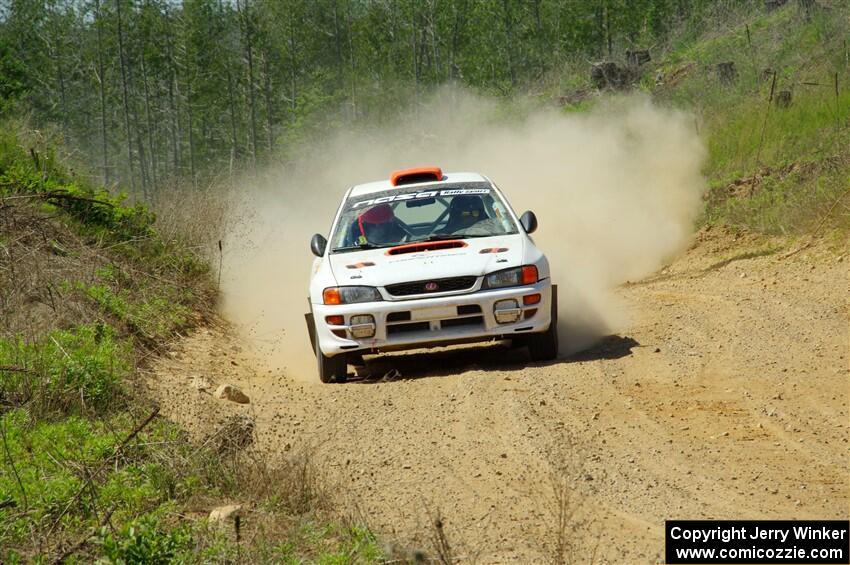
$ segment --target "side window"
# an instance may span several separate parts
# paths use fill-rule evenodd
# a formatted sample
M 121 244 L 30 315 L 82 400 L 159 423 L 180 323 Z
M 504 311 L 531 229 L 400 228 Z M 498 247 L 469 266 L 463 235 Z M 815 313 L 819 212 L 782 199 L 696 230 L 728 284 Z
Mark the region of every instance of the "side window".
M 338 237 L 337 246 L 341 247 L 353 245 L 356 243 L 357 239 L 355 231 L 357 227 L 356 218 L 356 213 L 349 210 L 340 219 L 338 229 L 337 227 Z
M 510 233 L 512 229 L 512 223 L 506 209 L 501 202 L 496 202 L 491 199 L 490 206 L 492 214 L 500 224 L 504 233 Z

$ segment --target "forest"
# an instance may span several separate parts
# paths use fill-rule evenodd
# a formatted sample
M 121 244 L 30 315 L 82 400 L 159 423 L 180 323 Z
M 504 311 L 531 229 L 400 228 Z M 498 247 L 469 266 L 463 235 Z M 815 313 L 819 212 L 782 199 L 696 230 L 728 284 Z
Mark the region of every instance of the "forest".
M 54 124 L 91 166 L 91 175 L 108 187 L 120 183 L 137 195 L 148 196 L 156 187 L 180 179 L 196 183 L 223 170 L 249 170 L 274 152 L 298 142 L 305 134 L 376 117 L 384 108 L 404 106 L 438 84 L 458 83 L 501 97 L 528 92 L 566 69 L 662 45 L 672 33 L 698 33 L 709 12 L 721 12 L 738 1 L 680 0 L 527 0 L 183 0 L 11 0 L 0 13 L 0 114 L 27 114 L 35 125 Z

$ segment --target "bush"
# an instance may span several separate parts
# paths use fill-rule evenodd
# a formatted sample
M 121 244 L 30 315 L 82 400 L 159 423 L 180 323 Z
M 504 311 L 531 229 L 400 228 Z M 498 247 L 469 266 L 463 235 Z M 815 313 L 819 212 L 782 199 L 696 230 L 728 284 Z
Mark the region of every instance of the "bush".
M 154 479 L 160 467 L 152 460 L 161 453 L 147 444 L 161 445 L 173 435 L 172 426 L 156 421 L 143 431 L 148 440 L 121 445 L 137 424 L 129 414 L 121 413 L 99 420 L 89 420 L 74 416 L 55 422 L 47 422 L 35 418 L 25 409 L 14 409 L 0 416 L 0 502 L 4 502 L 0 511 L 0 563 L 9 557 L 4 551 L 44 546 L 45 541 L 52 545 L 65 538 L 77 539 L 98 524 L 108 509 L 114 510 L 112 520 L 116 523 L 144 515 L 159 508 L 167 508 L 172 497 Z M 185 491 L 179 483 L 175 491 Z
M 146 517 L 125 525 L 118 534 L 113 534 L 106 528 L 102 529 L 99 541 L 105 557 L 102 563 L 158 565 L 171 563 L 178 553 L 188 548 L 192 543 L 191 533 L 185 526 L 169 530 L 165 529 L 152 517 Z
M 24 150 L 24 138 L 35 134 L 13 123 L 4 125 L 0 130 L 0 197 L 12 195 L 30 195 L 41 199 L 50 206 L 60 209 L 79 222 L 81 226 L 111 240 L 120 240 L 153 236 L 154 215 L 148 208 L 140 204 L 129 206 L 125 204 L 126 194 L 120 193 L 114 197 L 106 189 L 90 186 L 67 171 L 57 160 L 52 140 L 34 139 L 29 141 L 29 156 Z

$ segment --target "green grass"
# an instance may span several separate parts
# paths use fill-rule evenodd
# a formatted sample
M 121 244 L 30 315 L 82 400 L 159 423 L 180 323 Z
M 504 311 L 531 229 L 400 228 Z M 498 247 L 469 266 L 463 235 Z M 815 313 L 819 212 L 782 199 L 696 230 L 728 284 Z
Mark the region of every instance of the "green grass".
M 122 449 L 118 447 L 134 426 L 132 418 L 125 413 L 97 419 L 89 419 L 73 416 L 53 422 L 36 419 L 24 408 L 9 411 L 0 416 L 3 444 L 4 473 L 0 474 L 0 501 L 7 501 L 7 506 L 0 510 L 0 521 L 4 526 L 0 531 L 0 561 L 12 561 L 42 540 L 53 546 L 58 539 L 75 539 L 98 525 L 105 512 L 112 511 L 113 521 L 118 524 L 154 512 L 173 498 L 159 479 L 162 465 L 156 461 L 152 448 L 145 446 L 175 439 L 175 430 L 169 425 L 159 421 L 144 434 L 145 443 L 138 441 Z
M 129 375 L 132 364 L 130 343 L 117 337 L 114 328 L 101 324 L 79 326 L 69 330 L 55 330 L 35 341 L 28 341 L 20 336 L 0 341 L 0 403 L 5 406 L 26 407 L 28 412 L 40 418 L 48 419 L 69 415 L 95 414 L 109 410 L 110 406 L 123 392 L 123 379 Z
M 146 296 L 142 301 L 134 301 L 133 293 L 127 288 L 116 290 L 105 284 L 96 284 L 88 285 L 77 282 L 75 287 L 108 313 L 127 325 L 130 332 L 140 337 L 154 342 L 170 338 L 174 331 L 186 327 L 190 318 L 190 309 L 183 304 L 191 301 L 191 296 L 179 296 L 179 292 L 173 287 L 166 287 L 163 292 Z

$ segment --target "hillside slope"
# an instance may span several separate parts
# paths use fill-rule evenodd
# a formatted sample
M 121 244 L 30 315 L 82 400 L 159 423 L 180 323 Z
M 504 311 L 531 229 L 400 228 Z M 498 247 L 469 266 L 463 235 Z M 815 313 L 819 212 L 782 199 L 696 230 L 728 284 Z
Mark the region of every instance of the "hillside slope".
M 304 466 L 268 468 L 264 460 L 252 458 L 220 441 L 191 444 L 184 430 L 160 415 L 160 408 L 141 390 L 138 374 L 184 333 L 214 320 L 215 291 L 205 262 L 181 245 L 161 236 L 151 211 L 140 205 L 132 206 L 92 186 L 65 166 L 51 139 L 9 121 L 0 127 L 0 458 L 0 562 L 85 562 L 146 563 L 227 561 L 239 556 L 333 559 L 340 555 L 355 555 L 369 563 L 381 554 L 368 530 L 323 525 L 337 515 L 320 513 L 325 501 L 303 479 Z M 233 499 L 265 508 L 260 525 L 273 533 L 242 544 L 232 538 L 233 516 L 220 527 L 207 517 L 211 510 Z M 291 493 L 280 495 L 280 484 L 289 484 Z

